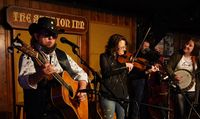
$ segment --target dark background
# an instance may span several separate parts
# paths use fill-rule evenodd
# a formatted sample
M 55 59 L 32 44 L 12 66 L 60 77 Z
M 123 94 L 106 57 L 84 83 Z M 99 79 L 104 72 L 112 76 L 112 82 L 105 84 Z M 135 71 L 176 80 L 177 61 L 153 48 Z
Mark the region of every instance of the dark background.
M 50 0 L 53 2 L 60 2 L 72 5 L 72 6 L 86 8 L 93 8 L 105 11 L 123 15 L 134 16 L 145 18 L 145 21 L 147 21 L 154 27 L 162 28 L 169 31 L 191 32 L 200 31 L 200 5 L 198 1 L 192 0 Z
M 71 6 L 85 9 L 90 8 L 94 8 L 94 10 L 96 10 L 113 14 L 123 15 L 128 16 L 132 16 L 136 17 L 137 23 L 137 43 L 138 45 L 142 41 L 146 34 L 149 28 L 151 28 L 150 33 L 149 31 L 147 39 L 160 39 L 168 33 L 179 33 L 196 35 L 200 35 L 200 5 L 197 0 L 50 0 L 50 2 L 51 2 L 62 5 L 67 5 Z M 160 40 L 155 40 L 154 42 L 155 46 L 159 41 Z M 42 0 L 45 2 L 49 2 L 49 0 Z

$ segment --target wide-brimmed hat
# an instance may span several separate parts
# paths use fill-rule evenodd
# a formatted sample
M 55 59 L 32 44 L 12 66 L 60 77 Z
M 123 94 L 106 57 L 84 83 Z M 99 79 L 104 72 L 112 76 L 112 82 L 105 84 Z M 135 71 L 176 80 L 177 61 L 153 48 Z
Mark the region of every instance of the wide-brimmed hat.
M 45 30 L 55 35 L 59 34 L 58 33 L 58 31 L 56 27 L 56 23 L 54 19 L 49 18 L 45 17 L 40 17 L 42 18 L 39 18 L 37 23 L 32 23 L 29 27 L 28 32 L 29 30 L 30 35 L 33 35 L 35 33 L 39 33 L 41 31 Z

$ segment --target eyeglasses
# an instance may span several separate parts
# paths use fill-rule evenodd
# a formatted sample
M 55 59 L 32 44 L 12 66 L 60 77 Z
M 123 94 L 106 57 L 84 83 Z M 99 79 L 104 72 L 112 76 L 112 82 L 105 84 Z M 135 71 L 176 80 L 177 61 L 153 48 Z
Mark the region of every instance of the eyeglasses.
M 124 47 L 118 47 L 119 50 L 126 50 L 126 46 L 122 46 Z
M 47 31 L 43 31 L 43 30 L 39 32 L 39 34 L 46 38 L 50 38 L 53 37 L 51 38 L 55 39 L 59 36 L 55 33 L 54 33 Z

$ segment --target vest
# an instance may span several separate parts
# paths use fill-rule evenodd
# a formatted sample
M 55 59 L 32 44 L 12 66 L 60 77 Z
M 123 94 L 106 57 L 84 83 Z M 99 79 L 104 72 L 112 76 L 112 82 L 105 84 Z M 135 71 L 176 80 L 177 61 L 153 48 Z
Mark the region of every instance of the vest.
M 37 115 L 41 115 L 41 113 L 44 113 L 50 110 L 52 110 L 52 108 L 54 108 L 51 103 L 51 90 L 52 86 L 60 85 L 57 80 L 53 80 L 49 81 L 45 80 L 41 80 L 38 84 L 38 88 L 36 89 L 24 89 L 24 98 L 25 110 L 30 112 L 35 111 L 33 112 Z M 71 68 L 67 57 L 65 53 L 59 49 L 57 47 L 55 51 L 59 62 L 59 63 L 63 69 L 63 70 L 67 71 L 72 78 L 76 75 Z

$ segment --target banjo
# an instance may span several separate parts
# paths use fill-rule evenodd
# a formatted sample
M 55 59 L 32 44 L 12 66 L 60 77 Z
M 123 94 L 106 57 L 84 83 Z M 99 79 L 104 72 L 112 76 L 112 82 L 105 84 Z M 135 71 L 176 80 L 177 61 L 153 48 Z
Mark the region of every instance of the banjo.
M 194 81 L 193 76 L 191 72 L 185 69 L 179 69 L 174 72 L 175 75 L 179 75 L 181 78 L 181 80 L 179 81 L 177 81 L 177 85 L 179 86 L 182 91 L 186 91 L 191 89 L 193 87 L 194 83 Z

